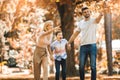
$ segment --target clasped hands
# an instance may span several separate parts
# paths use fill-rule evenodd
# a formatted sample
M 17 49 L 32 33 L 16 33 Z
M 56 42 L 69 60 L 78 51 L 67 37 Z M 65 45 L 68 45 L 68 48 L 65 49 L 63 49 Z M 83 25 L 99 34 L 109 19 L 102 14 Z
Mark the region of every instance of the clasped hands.
M 70 51 L 71 49 L 71 45 L 72 44 L 68 43 L 66 45 L 66 50 Z

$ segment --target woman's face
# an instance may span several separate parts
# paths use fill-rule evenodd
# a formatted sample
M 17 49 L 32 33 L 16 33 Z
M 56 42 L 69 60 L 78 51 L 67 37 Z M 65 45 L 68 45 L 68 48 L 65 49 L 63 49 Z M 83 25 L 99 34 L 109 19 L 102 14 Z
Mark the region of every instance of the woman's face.
M 53 26 L 50 22 L 47 27 L 46 26 L 47 30 L 48 30 L 52 28 Z
M 53 28 L 53 27 L 52 23 L 46 23 L 46 25 L 44 29 L 46 31 L 47 31 Z

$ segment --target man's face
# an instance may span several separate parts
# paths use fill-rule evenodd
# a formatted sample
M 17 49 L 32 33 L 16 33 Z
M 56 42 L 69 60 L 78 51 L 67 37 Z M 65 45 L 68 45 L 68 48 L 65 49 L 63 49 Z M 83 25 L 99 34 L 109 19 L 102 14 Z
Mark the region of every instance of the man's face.
M 82 12 L 84 17 L 87 18 L 91 17 L 90 16 L 90 11 L 91 10 L 87 9 Z

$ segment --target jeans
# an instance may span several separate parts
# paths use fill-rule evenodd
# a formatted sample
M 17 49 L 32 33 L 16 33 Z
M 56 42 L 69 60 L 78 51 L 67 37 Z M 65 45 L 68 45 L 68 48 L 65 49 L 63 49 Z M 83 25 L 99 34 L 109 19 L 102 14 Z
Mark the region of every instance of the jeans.
M 55 60 L 55 64 L 56 72 L 55 76 L 56 76 L 55 80 L 59 80 L 60 72 L 60 64 L 62 68 L 62 80 L 66 80 L 66 60 L 64 59 L 60 60 L 62 61 Z
M 96 80 L 96 59 L 97 49 L 96 44 L 87 44 L 89 45 L 84 45 L 80 47 L 80 57 L 79 55 L 80 64 L 79 68 L 80 74 L 80 80 L 84 80 L 85 76 L 85 69 L 84 71 L 86 60 L 87 62 L 88 55 L 90 57 L 90 61 L 91 73 L 91 80 Z

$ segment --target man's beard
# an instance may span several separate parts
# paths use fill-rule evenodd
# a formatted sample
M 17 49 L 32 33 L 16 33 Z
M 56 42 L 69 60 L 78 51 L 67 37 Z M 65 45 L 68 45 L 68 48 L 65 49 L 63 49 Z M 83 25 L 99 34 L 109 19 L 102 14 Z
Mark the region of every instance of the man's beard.
M 88 18 L 91 17 L 89 16 L 91 15 L 87 15 L 83 17 Z

